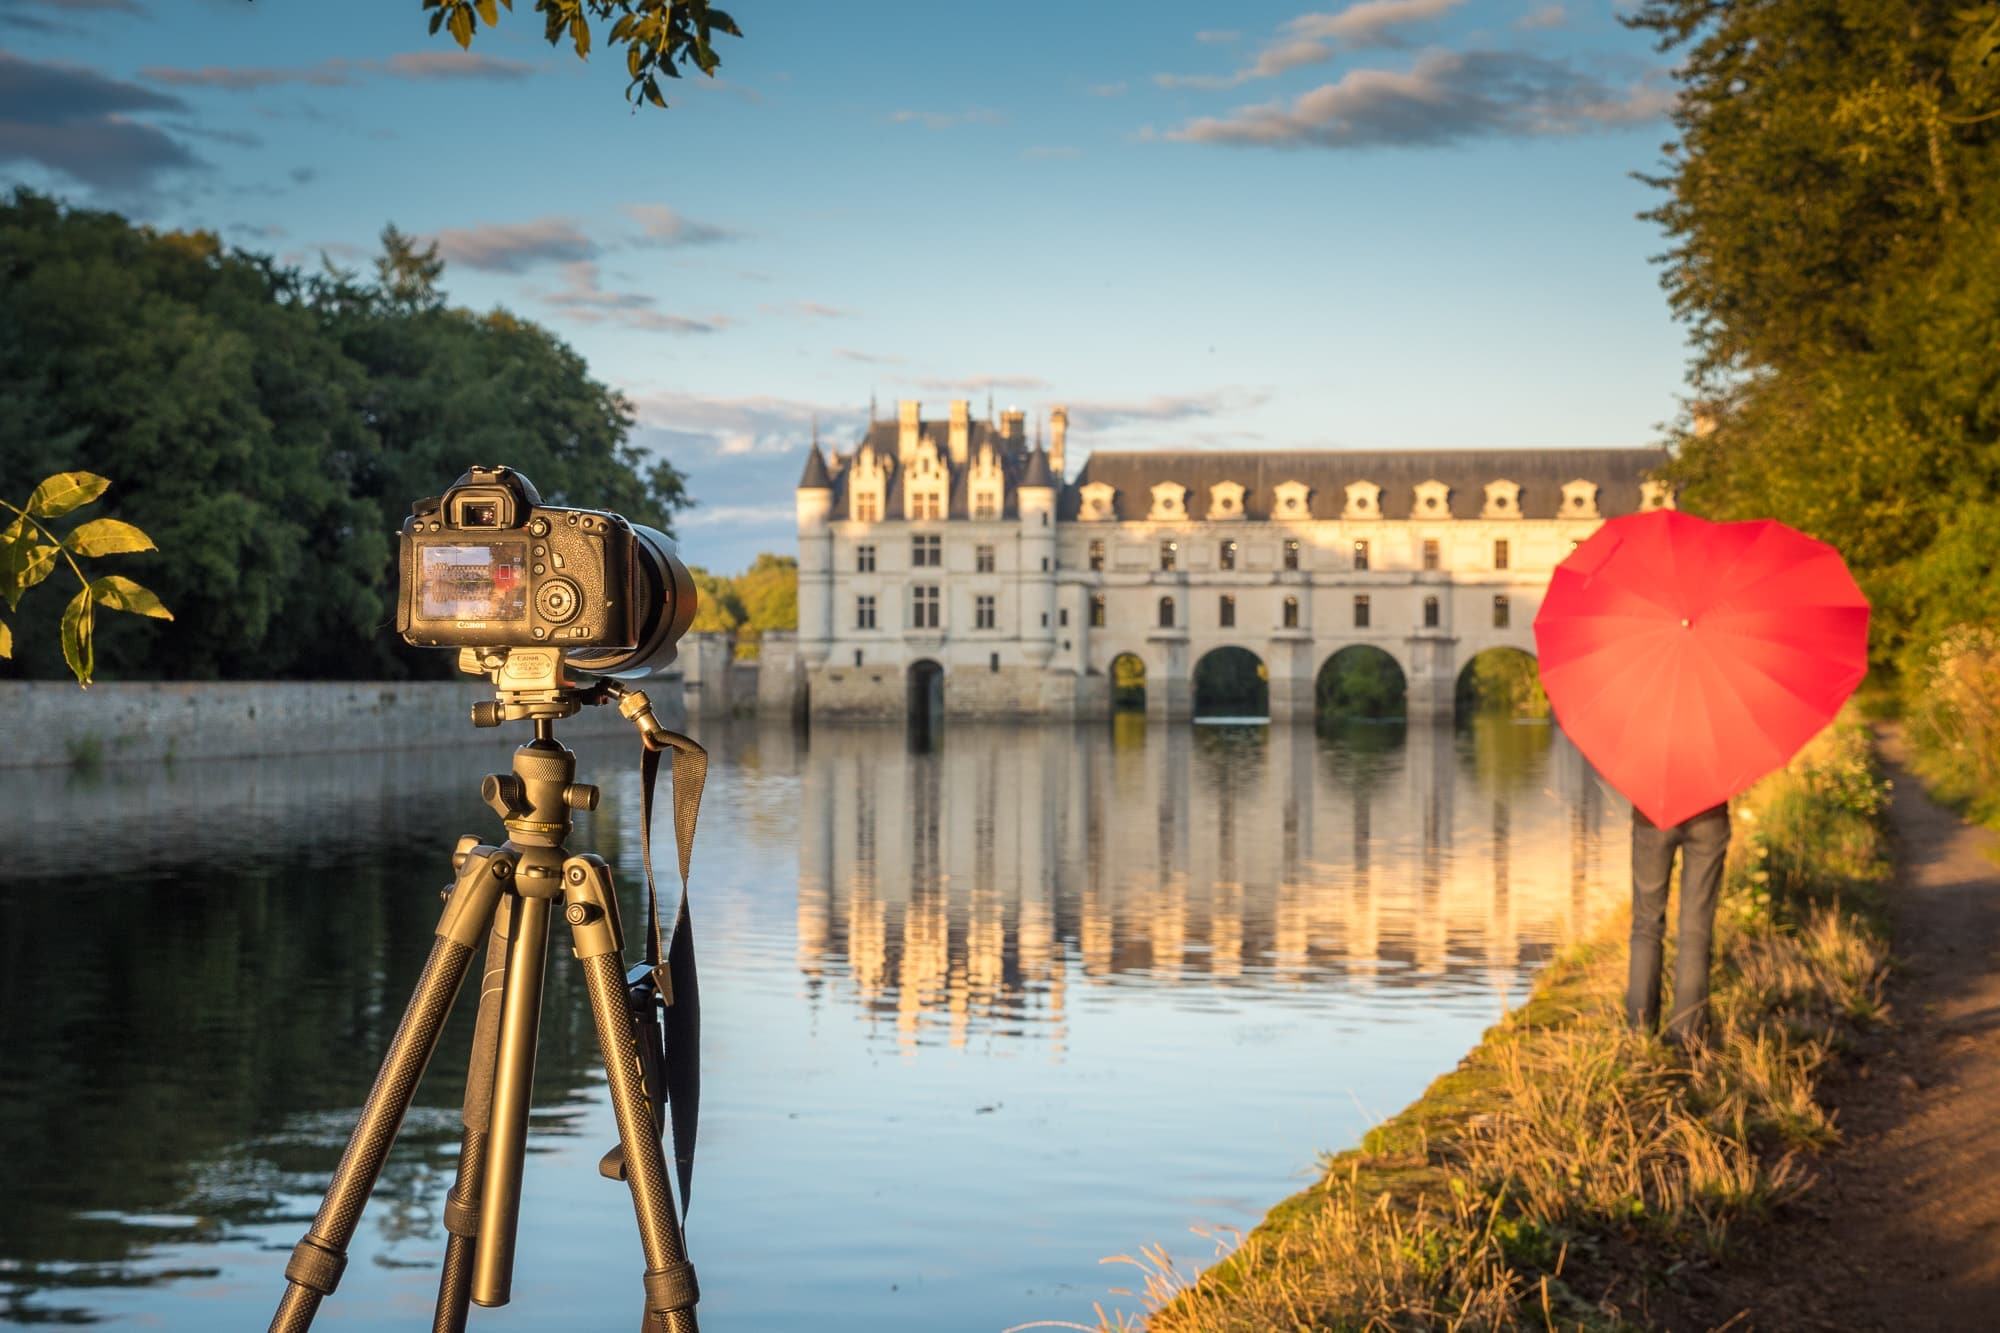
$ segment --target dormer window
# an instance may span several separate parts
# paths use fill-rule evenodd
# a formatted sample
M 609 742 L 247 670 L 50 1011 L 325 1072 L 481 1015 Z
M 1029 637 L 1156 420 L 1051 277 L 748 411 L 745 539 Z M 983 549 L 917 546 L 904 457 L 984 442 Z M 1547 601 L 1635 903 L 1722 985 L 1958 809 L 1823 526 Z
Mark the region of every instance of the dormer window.
M 1413 516 L 1422 519 L 1447 519 L 1452 516 L 1449 505 L 1450 487 L 1442 482 L 1435 479 L 1416 484 Z
M 1222 520 L 1239 519 L 1243 518 L 1245 489 L 1240 483 L 1226 481 L 1214 484 L 1210 489 L 1208 516 L 1211 520 Z
M 1115 518 L 1115 488 L 1103 482 L 1093 482 L 1080 488 L 1080 517 L 1087 521 L 1103 521 Z
M 1162 482 L 1151 487 L 1152 507 L 1148 517 L 1157 521 L 1172 521 L 1186 518 L 1185 500 L 1187 488 L 1175 482 Z
M 1508 480 L 1498 480 L 1486 484 L 1482 518 L 1499 519 L 1520 518 L 1519 484 Z
M 1598 485 L 1585 479 L 1578 479 L 1563 484 L 1560 511 L 1560 518 L 1593 519 L 1600 517 L 1597 503 Z
M 1273 517 L 1282 520 L 1303 520 L 1310 517 L 1310 489 L 1305 483 L 1297 481 L 1286 481 L 1275 486 L 1273 490 Z
M 1346 500 L 1342 515 L 1343 519 L 1375 519 L 1381 517 L 1380 486 L 1368 481 L 1359 481 L 1346 485 L 1345 490 Z
M 1649 479 L 1641 483 L 1641 512 L 1648 512 L 1659 509 L 1672 509 L 1677 507 L 1672 487 L 1663 481 Z

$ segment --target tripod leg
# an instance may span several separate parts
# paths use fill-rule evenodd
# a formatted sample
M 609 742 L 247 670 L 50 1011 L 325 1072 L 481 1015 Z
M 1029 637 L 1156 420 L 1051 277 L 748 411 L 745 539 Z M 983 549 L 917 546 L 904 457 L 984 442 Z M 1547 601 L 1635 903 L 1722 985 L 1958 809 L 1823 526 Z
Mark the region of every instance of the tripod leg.
M 643 1079 L 626 1002 L 616 902 L 608 869 L 599 857 L 584 855 L 570 858 L 565 864 L 566 918 L 572 927 L 576 955 L 582 964 L 623 1151 L 625 1176 L 631 1191 L 647 1270 L 644 1275 L 647 1333 L 698 1333 L 694 1308 L 699 1296 L 693 1267 L 686 1260 L 659 1129 Z
M 503 885 L 512 872 L 512 858 L 478 847 L 466 854 L 437 930 L 437 938 L 311 1228 L 297 1245 L 286 1268 L 287 1289 L 270 1325 L 270 1333 L 301 1333 L 309 1327 L 323 1298 L 335 1289 L 346 1263 L 346 1249 L 431 1054 L 469 964 L 473 945 L 486 930 Z
M 500 1008 L 490 1122 L 480 1190 L 480 1218 L 475 1242 L 470 1299 L 481 1306 L 499 1306 L 509 1302 L 544 978 L 552 898 L 517 896 Z
M 447 1198 L 445 1220 L 448 1236 L 432 1333 L 463 1333 L 467 1318 L 474 1252 L 480 1214 L 480 1191 L 489 1131 L 501 1001 L 511 929 L 509 904 L 515 900 L 503 899 L 490 933 L 470 1057 L 462 1116 L 464 1128 L 455 1184 Z

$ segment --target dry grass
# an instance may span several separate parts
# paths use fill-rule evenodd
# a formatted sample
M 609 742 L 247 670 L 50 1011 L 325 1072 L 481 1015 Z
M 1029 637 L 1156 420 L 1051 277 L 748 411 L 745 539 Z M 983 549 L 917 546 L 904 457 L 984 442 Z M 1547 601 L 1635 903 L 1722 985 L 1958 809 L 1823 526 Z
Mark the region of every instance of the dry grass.
M 1839 1137 L 1815 1093 L 1819 1071 L 1858 1026 L 1882 1021 L 1885 948 L 1876 915 L 1888 872 L 1880 819 L 1884 793 L 1859 722 L 1848 717 L 1742 800 L 1719 933 L 1709 1044 L 1683 1052 L 1625 1030 L 1620 1015 L 1624 952 L 1618 935 L 1572 950 L 1546 971 L 1534 994 L 1416 1104 L 1369 1135 L 1361 1148 L 1326 1160 L 1322 1181 L 1279 1207 L 1204 1273 L 1183 1272 L 1161 1246 L 1110 1261 L 1136 1269 L 1143 1313 L 1098 1310 L 1098 1333 L 1617 1327 L 1618 1318 L 1602 1295 L 1602 1274 L 1578 1273 L 1572 1254 L 1615 1251 L 1642 1281 L 1687 1258 L 1725 1254 L 1738 1233 L 1811 1186 L 1810 1156 Z

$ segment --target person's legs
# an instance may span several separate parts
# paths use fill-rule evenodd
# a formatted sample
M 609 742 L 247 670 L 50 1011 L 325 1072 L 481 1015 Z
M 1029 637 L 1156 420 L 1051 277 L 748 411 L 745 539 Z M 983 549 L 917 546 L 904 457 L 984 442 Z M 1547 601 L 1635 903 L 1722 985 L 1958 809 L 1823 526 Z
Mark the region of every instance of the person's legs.
M 1656 827 L 1635 809 L 1633 813 L 1631 856 L 1633 891 L 1626 1014 L 1629 1025 L 1651 1034 L 1659 1020 L 1664 927 L 1672 863 L 1678 835 L 1677 829 Z
M 1667 1023 L 1668 1038 L 1685 1044 L 1706 1036 L 1712 930 L 1732 827 L 1726 804 L 1699 814 L 1683 824 L 1681 892 L 1673 1005 Z

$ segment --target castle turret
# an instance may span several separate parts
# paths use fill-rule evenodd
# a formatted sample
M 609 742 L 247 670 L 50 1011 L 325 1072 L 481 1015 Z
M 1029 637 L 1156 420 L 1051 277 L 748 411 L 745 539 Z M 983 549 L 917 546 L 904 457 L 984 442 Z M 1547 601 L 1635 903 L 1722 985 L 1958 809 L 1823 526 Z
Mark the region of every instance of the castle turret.
M 794 497 L 799 547 L 798 619 L 798 648 L 801 662 L 809 668 L 825 664 L 832 638 L 832 534 L 830 524 L 833 497 L 832 480 L 817 441 L 813 442 Z
M 1029 666 L 1045 667 L 1053 651 L 1055 640 L 1056 537 L 1055 513 L 1058 490 L 1045 453 L 1037 448 L 1029 453 L 1017 490 L 1017 505 L 1021 531 L 1022 568 L 1020 578 L 1022 613 L 1021 634 L 1024 656 Z

